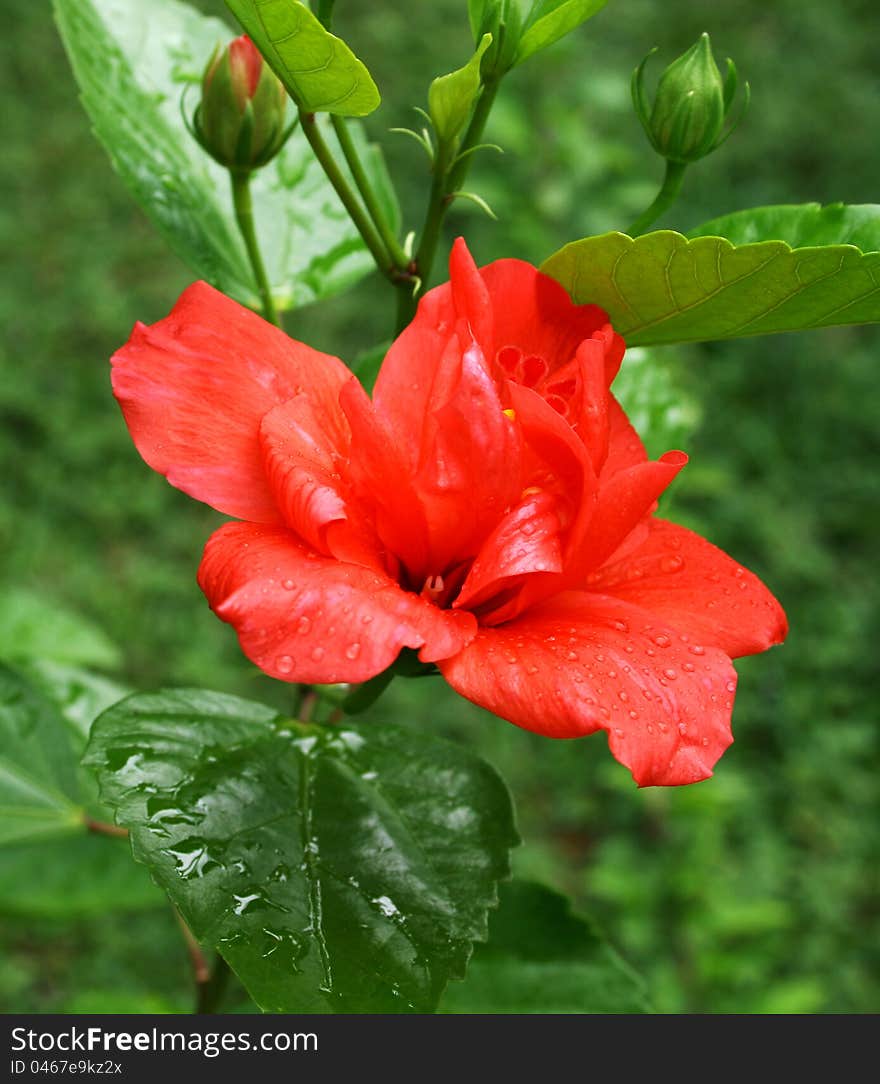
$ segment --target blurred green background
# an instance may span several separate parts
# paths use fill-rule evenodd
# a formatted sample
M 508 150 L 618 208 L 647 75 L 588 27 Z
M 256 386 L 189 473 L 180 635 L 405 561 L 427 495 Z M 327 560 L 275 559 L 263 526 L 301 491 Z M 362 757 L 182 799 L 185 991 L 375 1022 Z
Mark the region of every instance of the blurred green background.
M 859 1012 L 880 1010 L 877 662 L 880 406 L 876 383 L 880 328 L 833 330 L 679 349 L 656 357 L 702 420 L 685 445 L 693 458 L 664 511 L 705 534 L 760 574 L 787 606 L 792 632 L 785 647 L 741 663 L 733 745 L 710 782 L 679 790 L 637 790 L 599 737 L 563 744 L 525 734 L 425 682 L 395 687 L 371 712 L 375 721 L 399 713 L 478 748 L 509 779 L 525 843 L 515 856 L 516 869 L 567 891 L 647 980 L 653 1003 L 663 1012 Z M 255 673 L 239 654 L 231 631 L 211 616 L 193 578 L 203 542 L 221 518 L 172 489 L 137 458 L 109 389 L 107 359 L 136 321 L 162 317 L 190 277 L 130 200 L 89 131 L 47 4 L 4 0 L 5 32 L 0 39 L 5 137 L 2 157 L 0 322 L 5 330 L 0 373 L 0 540 L 5 584 L 26 586 L 94 620 L 123 648 L 122 680 L 146 690 L 161 684 L 200 684 L 284 704 L 288 691 Z M 501 220 L 494 224 L 462 204 L 449 227 L 466 235 L 479 262 L 511 254 L 538 262 L 571 238 L 623 226 L 652 199 L 661 172 L 629 105 L 629 72 L 655 43 L 666 63 L 709 29 L 719 59 L 731 54 L 754 91 L 751 115 L 723 150 L 690 171 L 681 203 L 663 223 L 686 230 L 717 214 L 766 202 L 880 202 L 880 74 L 877 0 L 718 0 L 612 0 L 598 18 L 509 77 L 487 130 L 507 155 L 478 157 L 469 186 L 489 200 Z M 24 847 L 2 868 L 0 1006 L 7 1011 L 186 1011 L 190 1001 L 186 962 L 172 917 L 120 851 L 118 877 L 132 886 L 128 904 L 107 915 L 89 877 L 114 843 L 90 839 L 80 846 Z M 424 104 L 428 78 L 462 64 L 470 47 L 465 0 L 337 1 L 336 25 L 371 68 L 386 100 L 367 128 L 385 146 L 410 228 L 418 225 L 428 177 L 420 149 L 386 129 L 413 123 L 412 104 Z M 291 334 L 348 359 L 389 335 L 391 316 L 384 284 L 369 279 L 347 296 L 288 316 Z M 218 14 L 220 2 L 197 5 Z

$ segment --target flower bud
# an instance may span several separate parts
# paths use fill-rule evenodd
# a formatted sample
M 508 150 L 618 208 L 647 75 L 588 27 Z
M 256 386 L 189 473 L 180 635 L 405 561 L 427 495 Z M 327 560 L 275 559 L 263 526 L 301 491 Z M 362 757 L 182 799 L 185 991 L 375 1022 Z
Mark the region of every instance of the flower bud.
M 194 134 L 205 150 L 220 164 L 234 171 L 249 171 L 263 166 L 277 154 L 289 134 L 284 127 L 287 93 L 249 38 L 244 34 L 224 48 L 218 46 L 205 69 L 202 81 L 202 99 L 193 119 Z
M 633 102 L 640 120 L 655 150 L 668 160 L 683 163 L 693 162 L 711 153 L 729 136 L 742 118 L 748 105 L 749 89 L 745 83 L 743 104 L 738 119 L 726 125 L 739 81 L 734 61 L 727 59 L 727 75 L 723 79 L 714 59 L 708 34 L 704 33 L 691 48 L 671 64 L 660 77 L 653 106 L 649 108 L 644 86 L 644 71 L 650 52 L 634 72 L 632 83 Z

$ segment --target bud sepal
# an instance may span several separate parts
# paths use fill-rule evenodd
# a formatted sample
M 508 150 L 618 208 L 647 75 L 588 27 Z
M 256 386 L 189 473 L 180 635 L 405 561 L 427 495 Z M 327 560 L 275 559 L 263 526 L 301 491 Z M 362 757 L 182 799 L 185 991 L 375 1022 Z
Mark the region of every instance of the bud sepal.
M 250 172 L 264 166 L 278 154 L 297 122 L 285 127 L 287 92 L 248 37 L 243 35 L 224 47 L 218 46 L 207 65 L 202 80 L 202 98 L 193 116 L 190 131 L 199 143 L 214 160 L 233 172 Z
M 749 104 L 749 83 L 744 84 L 743 102 L 738 116 L 731 121 L 731 114 L 739 80 L 735 64 L 728 57 L 725 78 L 721 74 L 713 57 L 709 35 L 704 33 L 691 48 L 669 65 L 660 77 L 652 106 L 643 85 L 646 63 L 657 49 L 651 50 L 635 70 L 632 77 L 632 98 L 637 115 L 652 145 L 658 153 L 669 161 L 687 164 L 703 158 L 719 147 L 732 133 L 741 121 Z

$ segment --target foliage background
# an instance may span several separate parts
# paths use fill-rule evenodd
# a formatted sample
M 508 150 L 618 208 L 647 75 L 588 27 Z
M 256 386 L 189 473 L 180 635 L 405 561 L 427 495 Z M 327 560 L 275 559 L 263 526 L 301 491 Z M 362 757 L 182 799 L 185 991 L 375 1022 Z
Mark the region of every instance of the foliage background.
M 686 445 L 693 458 L 666 509 L 753 567 L 778 592 L 793 627 L 785 647 L 741 663 L 733 745 L 712 781 L 677 791 L 636 790 L 599 739 L 557 744 L 519 731 L 422 682 L 394 688 L 371 713 L 376 720 L 397 713 L 478 747 L 512 784 L 525 841 L 514 867 L 570 893 L 647 979 L 656 1008 L 669 1012 L 856 1012 L 880 1010 L 878 757 L 876 540 L 878 536 L 880 411 L 875 375 L 880 329 L 826 331 L 679 349 L 663 356 L 685 394 L 701 405 L 702 422 Z M 0 215 L 2 356 L 0 360 L 0 544 L 5 585 L 25 585 L 97 621 L 124 649 L 123 679 L 139 687 L 196 683 L 284 704 L 286 690 L 261 677 L 239 656 L 231 633 L 211 616 L 193 580 L 201 545 L 220 518 L 171 489 L 137 458 L 109 392 L 107 358 L 137 320 L 164 316 L 189 277 L 131 202 L 91 136 L 45 1 L 2 0 L 7 29 L 0 41 L 5 128 Z M 538 262 L 570 238 L 625 225 L 652 197 L 661 172 L 629 106 L 629 72 L 653 44 L 668 61 L 708 28 L 720 59 L 730 53 L 753 88 L 753 112 L 724 150 L 691 170 L 681 205 L 664 223 L 685 230 L 719 213 L 764 203 L 880 200 L 878 12 L 875 0 L 735 0 L 705 6 L 692 0 L 615 0 L 587 26 L 511 75 L 487 132 L 507 156 L 481 155 L 469 184 L 493 204 L 501 223 L 490 223 L 464 204 L 453 219 L 481 262 L 510 253 Z M 190 1003 L 186 964 L 173 921 L 135 867 L 120 864 L 120 877 L 137 882 L 127 906 L 105 915 L 88 879 L 105 852 L 57 847 L 43 855 L 22 847 L 0 893 L 0 1006 L 7 1011 L 185 1011 Z M 366 6 L 338 0 L 337 24 L 372 70 L 386 100 L 367 127 L 385 145 L 410 224 L 418 223 L 428 177 L 420 150 L 386 128 L 414 123 L 408 106 L 424 103 L 428 77 L 458 67 L 470 49 L 464 0 L 386 0 Z M 288 317 L 291 334 L 348 359 L 389 335 L 390 310 L 382 282 L 368 281 L 344 298 Z

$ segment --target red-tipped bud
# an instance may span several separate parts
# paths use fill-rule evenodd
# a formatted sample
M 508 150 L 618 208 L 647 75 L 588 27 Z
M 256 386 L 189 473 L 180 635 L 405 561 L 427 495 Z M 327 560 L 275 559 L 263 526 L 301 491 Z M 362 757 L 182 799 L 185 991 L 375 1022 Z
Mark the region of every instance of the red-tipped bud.
M 219 163 L 234 171 L 249 171 L 264 165 L 278 153 L 288 134 L 284 126 L 287 97 L 286 91 L 249 38 L 244 34 L 224 48 L 218 46 L 208 64 L 202 79 L 202 99 L 193 119 L 195 135 L 206 151 Z

